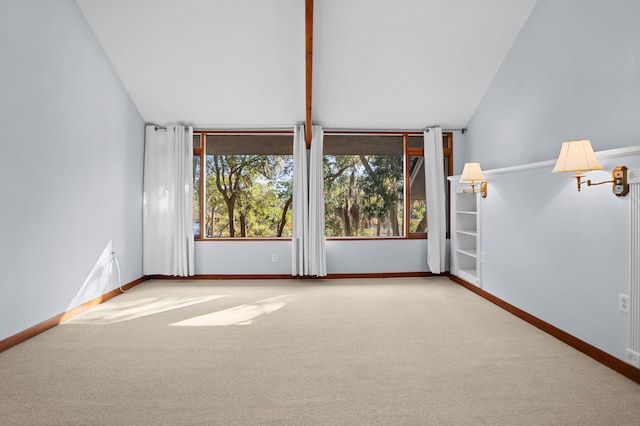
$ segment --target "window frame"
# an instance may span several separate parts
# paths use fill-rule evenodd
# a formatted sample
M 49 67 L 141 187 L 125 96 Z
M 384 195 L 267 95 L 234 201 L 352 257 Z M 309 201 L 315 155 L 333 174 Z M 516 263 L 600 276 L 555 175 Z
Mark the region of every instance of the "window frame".
M 379 240 L 428 239 L 428 233 L 409 233 L 410 219 L 410 189 L 408 184 L 409 174 L 409 156 L 424 156 L 424 148 L 409 148 L 409 136 L 421 136 L 425 133 L 420 131 L 327 131 L 324 134 L 336 135 L 403 136 L 403 146 L 404 180 L 403 187 L 404 207 L 403 236 L 371 237 L 351 237 L 347 236 L 335 237 L 326 237 L 327 240 L 344 240 L 355 241 L 359 240 L 370 241 Z M 291 241 L 292 237 L 224 237 L 208 238 L 204 237 L 203 226 L 205 222 L 206 180 L 206 135 L 213 135 L 287 135 L 294 136 L 293 130 L 212 130 L 194 129 L 193 135 L 200 135 L 200 147 L 193 147 L 193 156 L 200 156 L 200 175 L 199 216 L 201 232 L 199 236 L 194 236 L 195 241 L 201 242 L 218 241 Z M 447 202 L 446 238 L 449 238 L 450 226 L 449 222 L 450 200 L 450 182 L 446 177 L 453 175 L 454 166 L 453 149 L 453 131 L 443 131 L 443 155 L 447 165 L 447 173 L 445 180 L 447 187 L 447 192 L 446 196 Z
M 443 132 L 442 131 L 443 140 L 443 155 L 444 159 L 447 163 L 447 173 L 445 177 L 446 187 L 446 198 L 447 202 L 446 207 L 446 238 L 449 238 L 450 220 L 449 221 L 450 201 L 450 181 L 446 178 L 453 175 L 454 166 L 453 153 L 453 131 Z M 410 135 L 423 135 L 423 133 L 417 132 L 407 132 L 405 135 L 405 186 L 407 187 L 405 191 L 405 209 L 410 209 L 410 192 L 408 186 L 407 177 L 409 174 L 409 157 L 414 156 L 420 156 L 424 157 L 424 147 L 420 148 L 409 148 L 408 139 Z M 409 233 L 410 220 L 406 220 L 406 235 L 408 239 L 428 239 L 428 233 Z M 446 145 L 444 142 L 445 137 L 448 139 Z
M 408 182 L 409 176 L 409 156 L 420 156 L 424 157 L 424 147 L 420 148 L 409 148 L 409 136 L 424 136 L 424 131 L 326 131 L 324 135 L 359 135 L 382 136 L 402 136 L 403 142 L 404 182 L 403 186 L 404 208 L 404 220 L 403 229 L 404 235 L 400 236 L 372 237 L 362 237 L 338 236 L 326 237 L 327 241 L 336 240 L 344 240 L 353 241 L 362 240 L 366 241 L 381 240 L 428 239 L 428 232 L 422 233 L 409 233 L 410 219 L 409 221 L 410 209 L 410 195 Z M 450 191 L 450 183 L 447 177 L 452 176 L 454 167 L 453 156 L 453 131 L 443 131 L 443 155 L 444 159 L 447 163 L 447 173 L 445 180 L 447 191 L 446 197 L 447 201 L 446 210 L 446 238 L 449 238 L 449 231 Z
M 246 135 L 274 135 L 291 136 L 292 140 L 292 148 L 294 134 L 293 130 L 239 130 L 235 131 L 227 130 L 210 130 L 194 129 L 193 135 L 200 135 L 200 148 L 193 147 L 193 156 L 199 155 L 200 159 L 200 201 L 199 210 L 200 230 L 201 228 L 200 236 L 194 236 L 194 240 L 198 242 L 223 241 L 291 241 L 292 237 L 222 237 L 208 238 L 204 236 L 205 212 L 206 190 L 206 135 L 225 135 L 229 136 Z

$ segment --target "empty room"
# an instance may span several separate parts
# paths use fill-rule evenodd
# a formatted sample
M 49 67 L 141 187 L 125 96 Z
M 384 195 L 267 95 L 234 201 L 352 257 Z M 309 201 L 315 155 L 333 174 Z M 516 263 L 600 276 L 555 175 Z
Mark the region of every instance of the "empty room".
M 640 425 L 640 20 L 639 0 L 0 0 L 0 206 L 0 424 L 16 425 Z

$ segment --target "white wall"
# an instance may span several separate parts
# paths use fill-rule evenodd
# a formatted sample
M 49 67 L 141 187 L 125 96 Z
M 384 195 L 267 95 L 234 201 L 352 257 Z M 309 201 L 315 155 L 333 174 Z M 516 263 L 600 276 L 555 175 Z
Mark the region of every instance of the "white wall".
M 290 275 L 292 270 L 291 253 L 291 240 L 273 241 L 239 241 L 211 241 L 195 242 L 195 271 L 196 275 L 218 274 L 223 275 L 278 275 L 283 274 Z M 277 256 L 277 262 L 272 261 L 273 254 Z
M 629 335 L 629 314 L 618 311 L 618 294 L 629 295 L 630 275 L 630 197 L 617 197 L 611 193 L 611 185 L 593 186 L 577 192 L 575 180 L 568 174 L 552 174 L 550 166 L 523 171 L 497 174 L 487 173 L 490 189 L 489 197 L 482 200 L 482 249 L 485 259 L 482 272 L 482 285 L 483 289 L 549 323 L 621 359 L 625 359 Z M 640 146 L 637 155 L 601 160 L 607 172 L 620 163 L 640 170 Z M 598 181 L 610 179 L 610 173 L 604 172 L 590 172 L 590 178 Z
M 0 340 L 15 334 L 115 288 L 106 275 L 110 250 L 118 252 L 124 283 L 141 278 L 141 208 L 144 123 L 74 1 L 3 0 L 0 5 L 0 121 L 2 128 L 0 149 Z
M 425 272 L 429 270 L 426 262 L 427 252 L 427 240 L 399 240 L 330 240 L 326 242 L 327 262 L 327 274 L 370 273 L 417 272 Z M 196 274 L 245 274 L 256 275 L 291 274 L 291 240 L 281 241 L 223 241 L 197 242 L 195 249 Z M 277 262 L 272 262 L 272 254 L 277 255 Z
M 640 144 L 640 2 L 636 0 L 539 0 L 471 120 L 467 137 L 470 158 L 480 162 L 487 169 L 547 160 L 558 155 L 561 141 L 572 139 L 590 139 L 596 151 Z
M 540 0 L 468 126 L 468 157 L 480 162 L 485 170 L 556 159 L 562 140 L 589 138 L 597 151 L 640 145 L 640 24 L 640 2 L 633 0 Z M 487 175 L 489 195 L 483 202 L 482 238 L 485 255 L 482 278 L 483 289 L 516 306 L 623 360 L 629 337 L 629 315 L 618 311 L 618 294 L 629 292 L 629 267 L 630 199 L 613 196 L 610 185 L 586 188 L 579 194 L 571 174 L 550 174 L 551 165 L 535 169 Z M 594 180 L 610 180 L 610 171 L 616 164 L 640 169 L 638 154 L 624 157 L 602 159 L 606 171 L 589 173 Z
M 327 252 L 327 267 L 329 273 L 382 273 L 415 272 L 425 272 L 429 271 L 427 263 L 427 240 L 377 240 L 373 241 L 357 240 L 352 241 L 344 240 L 331 240 L 326 242 Z

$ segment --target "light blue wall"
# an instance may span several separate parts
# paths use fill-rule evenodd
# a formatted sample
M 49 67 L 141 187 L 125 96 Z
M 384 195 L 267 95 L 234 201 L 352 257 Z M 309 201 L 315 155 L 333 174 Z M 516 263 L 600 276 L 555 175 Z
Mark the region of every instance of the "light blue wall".
M 629 337 L 629 315 L 618 310 L 618 294 L 629 295 L 631 262 L 630 255 L 630 197 L 617 197 L 611 193 L 611 185 L 594 186 L 577 191 L 575 180 L 568 174 L 552 174 L 550 165 L 525 171 L 494 174 L 487 172 L 490 194 L 482 202 L 482 248 L 485 260 L 482 270 L 482 285 L 483 289 L 545 321 L 617 357 L 624 359 Z M 640 149 L 639 154 L 600 160 L 607 171 L 619 164 L 624 164 L 636 170 L 640 169 Z M 598 181 L 610 179 L 610 173 L 604 172 L 590 172 L 590 177 Z
M 326 242 L 327 264 L 327 274 L 374 273 L 415 272 L 425 272 L 429 270 L 427 264 L 427 240 L 395 240 L 331 240 Z M 196 274 L 245 274 L 256 275 L 291 274 L 291 240 L 282 241 L 216 241 L 196 243 L 195 252 Z M 277 258 L 277 262 L 272 262 L 273 253 Z
M 601 152 L 640 144 L 640 2 L 634 0 L 540 0 L 470 122 L 466 136 L 468 160 L 480 161 L 485 170 L 507 167 L 556 159 L 563 140 L 583 138 L 591 139 L 594 149 Z M 579 194 L 571 174 L 550 174 L 552 164 L 534 169 L 493 174 L 488 171 L 489 196 L 483 200 L 482 239 L 485 258 L 482 275 L 483 289 L 522 309 L 623 360 L 629 339 L 629 315 L 618 311 L 618 294 L 629 292 L 629 269 L 630 197 L 618 198 L 612 194 L 610 185 L 586 188 Z M 629 155 L 601 160 L 606 171 L 589 173 L 594 180 L 610 180 L 610 172 L 616 164 L 640 169 L 640 156 Z
M 388 273 L 411 272 L 426 272 L 430 270 L 427 264 L 427 240 L 420 239 L 418 240 L 379 240 L 369 241 L 357 240 L 353 241 L 345 240 L 332 240 L 326 242 L 328 272 L 336 274 L 345 273 Z
M 469 160 L 478 161 L 487 169 L 546 160 L 558 155 L 561 141 L 572 139 L 590 139 L 595 151 L 640 144 L 640 16 L 640 2 L 636 0 L 539 0 L 468 126 L 467 140 Z
M 291 253 L 291 240 L 273 241 L 213 241 L 195 242 L 195 261 L 196 275 L 282 275 L 290 275 L 292 270 Z M 272 255 L 276 255 L 277 261 L 272 261 Z
M 124 283 L 141 277 L 141 205 L 144 123 L 75 2 L 71 0 L 3 0 L 0 4 L 0 162 L 0 340 L 55 316 L 77 305 L 107 292 L 115 287 L 106 274 L 111 249 L 118 253 Z

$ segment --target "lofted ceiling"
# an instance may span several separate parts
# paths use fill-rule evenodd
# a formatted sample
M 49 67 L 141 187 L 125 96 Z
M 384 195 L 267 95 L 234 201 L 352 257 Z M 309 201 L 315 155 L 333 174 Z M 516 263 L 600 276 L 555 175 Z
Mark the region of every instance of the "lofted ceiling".
M 305 0 L 76 0 L 145 121 L 155 123 L 183 122 L 199 126 L 279 126 L 304 122 L 306 113 L 305 32 Z M 317 0 L 314 4 L 312 105 L 313 123 L 327 127 L 374 128 L 420 128 L 437 124 L 447 128 L 465 128 L 537 0 Z

